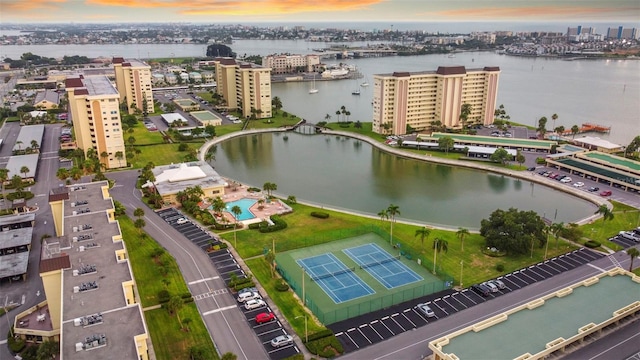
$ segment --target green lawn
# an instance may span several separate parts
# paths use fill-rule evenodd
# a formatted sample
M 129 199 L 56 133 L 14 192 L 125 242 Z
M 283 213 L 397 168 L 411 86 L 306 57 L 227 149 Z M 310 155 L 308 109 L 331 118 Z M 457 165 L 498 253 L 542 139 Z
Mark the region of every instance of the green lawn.
M 141 302 L 143 307 L 147 307 L 159 304 L 157 295 L 161 290 L 166 289 L 172 294 L 177 295 L 187 293 L 189 291 L 182 277 L 180 270 L 172 257 L 167 252 L 161 259 L 167 271 L 167 275 L 163 276 L 161 272 L 160 260 L 154 260 L 150 255 L 155 251 L 159 249 L 163 249 L 157 242 L 149 238 L 143 240 L 130 218 L 124 217 L 118 218 L 124 240 L 131 260 L 131 264 L 137 283 Z M 164 279 L 168 280 L 168 286 L 161 281 Z
M 601 218 L 589 224 L 582 226 L 583 234 L 586 238 L 595 240 L 613 250 L 617 251 L 623 248 L 617 244 L 610 241 L 608 239 L 616 235 L 623 230 L 629 230 L 634 228 L 640 226 L 640 210 L 615 201 L 611 201 L 614 206 L 613 211 L 614 219 L 605 221 Z
M 448 241 L 448 252 L 438 254 L 436 261 L 439 268 L 454 277 L 456 286 L 460 281 L 460 260 L 464 261 L 463 270 L 463 284 L 469 285 L 495 277 L 543 260 L 545 249 L 535 248 L 532 259 L 531 254 L 515 257 L 493 257 L 482 254 L 482 250 L 485 246 L 484 238 L 477 234 L 471 234 L 464 241 L 464 253 L 459 239 L 455 236 L 455 232 L 433 229 L 423 247 L 415 233 L 419 226 L 395 223 L 393 230 L 395 241 L 400 242 L 404 250 L 423 260 L 423 264 L 428 270 L 432 271 L 433 255 L 432 245 L 434 237 L 439 237 Z M 238 251 L 243 258 L 261 255 L 266 247 L 270 249 L 275 242 L 276 253 L 315 245 L 352 236 L 348 230 L 368 226 L 377 226 L 389 233 L 390 222 L 326 210 L 321 210 L 330 214 L 329 219 L 320 219 L 310 216 L 311 212 L 319 209 L 294 203 L 292 213 L 282 217 L 289 224 L 286 229 L 273 233 L 262 234 L 256 230 L 243 230 L 237 232 Z M 551 236 L 547 258 L 575 249 L 576 247 L 561 240 L 556 250 L 555 241 Z M 233 244 L 233 233 L 229 232 L 221 236 Z M 505 269 L 502 273 L 496 270 L 497 264 L 502 264 Z
M 135 145 L 163 144 L 164 142 L 162 135 L 159 131 L 148 131 L 142 123 L 138 123 L 133 129 L 133 133 L 128 133 L 124 135 L 125 143 L 127 143 L 127 139 L 132 135 L 136 140 Z
M 143 168 L 147 163 L 152 162 L 157 166 L 183 162 L 187 153 L 178 151 L 179 143 L 174 143 L 170 144 L 161 144 L 146 146 L 135 146 L 142 152 L 134 158 L 129 160 L 133 168 Z M 202 144 L 190 144 L 190 147 L 195 148 L 199 148 Z
M 146 307 L 159 304 L 157 294 L 162 290 L 167 289 L 173 296 L 188 293 L 188 288 L 174 259 L 167 253 L 158 258 L 154 258 L 150 255 L 156 250 L 163 249 L 156 241 L 149 237 L 143 239 L 131 220 L 127 217 L 122 216 L 118 219 L 129 257 L 142 307 Z M 201 346 L 207 349 L 208 359 L 217 359 L 218 356 L 207 330 L 195 304 L 191 302 L 185 304 L 179 312 L 180 319 L 190 318 L 189 331 L 181 330 L 177 316 L 170 316 L 166 309 L 149 310 L 144 312 L 145 318 L 157 359 L 162 360 L 189 359 L 188 350 L 191 346 Z M 166 268 L 166 275 L 161 271 L 161 267 Z
M 171 316 L 166 309 L 159 309 L 147 311 L 144 314 L 150 333 L 156 357 L 159 360 L 165 359 L 168 360 L 190 360 L 189 353 L 189 348 L 193 346 L 201 346 L 207 349 L 205 359 L 215 360 L 219 358 L 206 328 L 194 303 L 187 303 L 178 312 L 182 323 L 187 318 L 192 319 L 188 326 L 190 331 L 181 330 L 180 325 L 176 316 Z

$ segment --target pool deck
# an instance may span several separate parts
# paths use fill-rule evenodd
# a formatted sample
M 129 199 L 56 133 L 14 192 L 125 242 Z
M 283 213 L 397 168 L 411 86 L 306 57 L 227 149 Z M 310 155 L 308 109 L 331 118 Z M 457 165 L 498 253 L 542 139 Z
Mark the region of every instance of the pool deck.
M 273 199 L 270 204 L 265 202 L 262 207 L 257 203 L 251 206 L 249 209 L 255 216 L 255 218 L 242 221 L 240 221 L 244 226 L 253 223 L 268 220 L 271 215 L 282 214 L 287 213 L 292 211 L 290 207 L 279 199 Z M 226 203 L 239 200 L 245 198 L 258 200 L 262 199 L 266 199 L 266 195 L 263 191 L 257 192 L 248 192 L 249 187 L 244 185 L 239 185 L 234 189 L 232 186 L 225 188 L 225 195 L 222 196 L 222 200 Z M 222 214 L 229 224 L 233 224 L 236 220 L 232 213 L 224 210 Z M 201 208 L 208 208 L 211 204 L 205 201 L 201 206 Z M 232 180 L 227 180 L 227 183 L 231 184 Z M 221 219 L 214 215 L 217 221 Z M 213 210 L 209 212 L 213 214 Z

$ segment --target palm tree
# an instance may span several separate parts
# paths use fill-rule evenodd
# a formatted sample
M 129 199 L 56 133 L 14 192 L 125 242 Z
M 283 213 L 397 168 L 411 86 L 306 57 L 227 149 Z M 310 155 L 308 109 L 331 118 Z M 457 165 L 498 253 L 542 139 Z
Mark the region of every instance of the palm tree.
M 461 122 L 464 133 L 465 126 L 468 119 L 468 117 L 471 113 L 473 109 L 472 105 L 467 103 L 463 103 L 465 104 L 462 104 L 459 118 Z
M 31 149 L 34 150 L 34 151 L 39 149 L 39 145 L 37 141 L 35 140 L 31 140 Z
M 573 139 L 575 139 L 575 135 L 580 131 L 580 129 L 578 125 L 573 125 L 571 128 L 571 132 L 573 136 Z
M 384 222 L 384 220 L 389 218 L 387 209 L 384 209 L 377 213 L 377 214 L 380 218 L 381 222 Z
M 470 234 L 469 230 L 465 228 L 459 227 L 458 231 L 456 233 L 457 238 L 460 239 L 461 245 L 461 251 L 464 252 L 464 238 Z
M 70 175 L 72 179 L 76 181 L 81 179 L 81 178 L 83 174 L 81 169 L 77 167 L 73 167 L 70 171 Z
M 141 208 L 136 208 L 134 211 L 134 216 L 138 218 L 140 218 L 144 216 L 144 210 Z
M 640 250 L 639 250 L 636 248 L 632 247 L 627 250 L 626 251 L 627 255 L 629 255 L 631 259 L 629 270 L 630 273 L 633 269 L 633 263 L 635 258 L 639 256 L 640 256 Z
M 388 208 L 387 207 L 387 212 L 390 219 L 391 224 L 390 231 L 390 244 L 392 244 L 393 234 L 393 224 L 395 221 L 395 216 L 401 214 L 399 210 L 399 206 L 391 204 L 390 204 Z
M 5 183 L 8 179 L 8 175 L 9 171 L 8 169 L 0 169 L 0 183 L 2 190 L 3 199 L 6 199 L 5 188 Z
M 329 122 L 330 118 L 331 120 L 331 115 L 327 113 L 324 118 L 325 120 L 325 121 Z
M 559 243 L 559 239 L 560 235 L 564 229 L 564 223 L 562 222 L 558 223 L 555 223 L 551 224 L 550 229 L 554 236 L 556 240 L 556 250 L 558 247 Z
M 436 274 L 436 269 L 437 253 L 441 252 L 442 251 L 446 253 L 448 250 L 448 242 L 445 240 L 438 237 L 437 236 L 434 240 L 433 246 L 434 254 L 434 259 L 433 264 L 434 262 L 433 274 Z
M 555 130 L 555 125 L 557 118 L 558 120 L 558 116 L 555 112 L 551 117 L 553 122 L 553 126 Z
M 24 176 L 23 178 L 27 179 L 26 178 L 28 173 L 29 173 L 30 169 L 26 166 L 22 166 L 20 170 L 21 173 L 25 175 Z
M 235 219 L 234 226 L 234 247 L 238 248 L 237 247 L 237 242 L 236 227 L 238 222 L 238 218 L 241 213 L 242 213 L 242 209 L 237 205 L 234 205 L 231 209 L 231 211 L 234 215 Z
M 142 227 L 143 229 L 145 225 L 146 227 L 146 223 L 144 219 L 140 218 L 139 218 L 134 221 L 134 225 L 138 230 L 141 235 L 142 231 Z
M 214 154 L 213 151 L 208 151 L 205 155 L 205 161 L 208 162 L 215 161 L 215 159 L 216 159 Z
M 607 205 L 603 204 L 604 205 L 600 205 L 596 212 L 593 214 L 597 214 L 602 215 L 603 219 L 603 224 L 602 229 L 604 229 L 605 222 L 608 220 L 612 220 L 614 217 L 614 215 Z
M 417 229 L 415 232 L 415 236 L 420 236 L 421 242 L 421 248 L 423 251 L 424 246 L 424 242 L 425 238 L 428 238 L 431 232 L 430 228 L 424 227 L 420 229 Z
M 124 158 L 124 155 L 122 151 L 117 151 L 115 154 L 116 159 L 119 161 L 119 166 L 121 166 L 121 162 Z

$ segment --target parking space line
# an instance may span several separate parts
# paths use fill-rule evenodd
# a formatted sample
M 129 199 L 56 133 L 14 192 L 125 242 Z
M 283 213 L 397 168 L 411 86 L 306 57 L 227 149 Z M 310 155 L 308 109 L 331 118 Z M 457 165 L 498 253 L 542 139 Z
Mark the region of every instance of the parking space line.
M 348 330 L 345 334 L 355 346 L 359 349 L 360 347 L 350 336 L 348 333 L 348 331 L 351 331 L 356 329 L 352 329 Z
M 454 294 L 450 297 L 459 303 L 463 306 L 464 306 L 465 309 L 469 307 L 467 306 L 459 300 L 453 296 L 456 294 Z
M 396 334 L 396 333 L 391 330 L 384 322 L 383 320 L 385 320 L 389 318 L 387 315 L 386 317 L 382 318 L 380 322 L 383 324 L 392 335 L 393 336 L 397 335 Z
M 524 276 L 530 279 L 531 281 L 536 282 L 537 282 L 537 280 L 530 276 L 526 274 L 525 274 L 523 270 L 521 270 L 520 269 L 519 274 Z
M 372 344 L 372 342 L 361 330 L 362 327 L 365 326 L 370 326 L 367 324 L 362 324 L 364 325 L 360 325 L 357 330 L 359 331 L 357 332 L 360 332 L 365 339 L 370 343 L 368 344 Z
M 425 316 L 424 316 L 418 311 L 414 308 L 412 308 L 413 312 L 415 313 L 421 318 L 428 324 L 429 322 Z M 437 316 L 436 317 L 437 319 Z
M 438 300 L 440 300 L 440 298 L 435 300 L 431 303 L 436 306 L 441 310 L 447 315 L 448 315 L 450 314 L 435 302 Z
M 445 295 L 447 296 L 442 297 L 442 301 L 449 305 L 451 307 L 456 311 L 460 311 L 448 301 L 445 299 L 452 297 L 449 295 Z
M 415 328 L 417 328 L 416 324 L 410 319 L 405 315 L 405 312 L 413 310 L 411 308 L 409 309 L 407 309 L 403 311 L 402 316 L 406 318 L 414 327 Z
M 391 320 L 395 322 L 403 331 L 407 331 L 407 329 L 406 329 L 397 322 L 394 318 L 394 316 L 398 316 L 400 314 L 396 313 L 392 315 L 391 316 Z
M 468 293 L 468 289 L 465 289 L 461 291 L 460 294 L 468 299 L 476 305 L 477 305 L 477 302 L 476 302 L 470 297 L 465 294 L 467 291 Z
M 229 306 L 216 309 L 210 311 L 204 312 L 201 314 L 204 316 L 215 313 L 231 309 L 237 308 L 236 304 L 231 306 Z
M 211 280 L 219 279 L 219 276 L 215 276 L 213 277 L 205 278 L 189 282 L 188 285 L 191 285 L 199 283 L 204 282 Z
M 384 337 L 372 326 L 370 326 L 373 331 L 380 337 L 380 340 L 384 340 Z
M 540 265 L 536 265 L 535 267 L 529 269 L 532 271 L 532 272 L 544 278 L 543 279 L 543 280 L 549 277 L 553 276 L 554 275 L 550 273 L 541 268 Z M 550 276 L 545 276 L 540 273 L 543 272 L 544 272 L 548 274 Z

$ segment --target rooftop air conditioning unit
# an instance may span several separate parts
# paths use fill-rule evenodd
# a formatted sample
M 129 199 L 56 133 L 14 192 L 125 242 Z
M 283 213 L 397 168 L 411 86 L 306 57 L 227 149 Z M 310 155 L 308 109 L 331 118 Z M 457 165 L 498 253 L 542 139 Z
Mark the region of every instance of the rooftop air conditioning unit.
M 74 277 L 79 275 L 79 271 L 75 269 L 74 268 L 73 273 L 72 271 Z
M 73 292 L 75 293 L 79 293 L 80 289 L 79 286 L 74 286 L 73 288 Z

